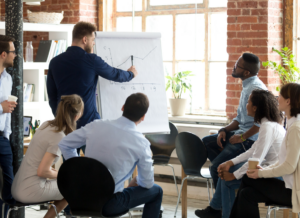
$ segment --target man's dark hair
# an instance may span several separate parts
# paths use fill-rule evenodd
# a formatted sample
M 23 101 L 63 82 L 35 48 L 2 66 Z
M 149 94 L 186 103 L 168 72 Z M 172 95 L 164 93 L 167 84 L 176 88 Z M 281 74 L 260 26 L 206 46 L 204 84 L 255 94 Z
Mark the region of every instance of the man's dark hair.
M 90 36 L 92 33 L 96 31 L 96 26 L 91 23 L 82 21 L 80 22 L 79 22 L 74 26 L 72 34 L 73 36 L 73 40 L 80 40 L 84 37 L 86 36 Z
M 146 113 L 149 107 L 149 102 L 148 98 L 145 94 L 141 93 L 137 93 L 130 95 L 126 100 L 124 107 L 123 116 L 134 122 L 136 122 L 140 120 Z
M 254 122 L 259 123 L 260 123 L 263 118 L 269 119 L 267 120 L 271 121 L 279 123 L 282 121 L 282 113 L 279 111 L 278 106 L 278 102 L 275 96 L 270 92 L 266 90 L 258 89 L 256 89 L 252 91 L 250 100 L 252 103 L 252 105 L 257 107 L 254 118 Z
M 16 40 L 13 37 L 5 35 L 0 35 L 0 53 L 1 55 L 4 51 L 6 52 L 10 50 L 10 47 L 9 42 L 13 42 Z
M 290 116 L 298 117 L 297 116 L 300 112 L 300 84 L 296 83 L 288 83 L 281 88 L 280 92 L 281 96 L 285 99 L 290 99 L 290 108 L 291 106 Z
M 260 62 L 259 58 L 255 55 L 251 53 L 243 53 L 242 57 L 244 61 L 244 65 L 243 67 L 249 71 L 252 75 L 257 75 L 260 69 Z

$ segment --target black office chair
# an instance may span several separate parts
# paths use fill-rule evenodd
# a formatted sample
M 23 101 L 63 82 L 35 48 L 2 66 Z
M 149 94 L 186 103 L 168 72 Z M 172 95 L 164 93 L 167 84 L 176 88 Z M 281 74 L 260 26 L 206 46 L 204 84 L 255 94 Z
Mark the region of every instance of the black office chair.
M 286 206 L 284 206 L 268 202 L 264 204 L 266 205 L 265 206 L 269 207 L 268 208 L 266 218 L 270 218 L 271 213 L 274 209 L 274 218 L 276 218 L 276 210 L 285 209 L 292 209 L 292 207 Z M 300 213 L 298 213 L 298 218 L 300 218 Z
M 103 164 L 96 160 L 91 158 L 85 157 L 75 157 L 69 159 L 63 163 L 59 170 L 57 180 L 59 189 L 61 193 L 68 202 L 73 216 L 103 217 L 102 211 L 103 207 L 108 200 L 113 196 L 115 187 L 115 183 L 113 178 L 107 168 Z M 131 218 L 131 213 L 128 211 L 124 213 L 113 217 L 118 217 L 128 213 L 130 218 Z
M 4 182 L 3 175 L 3 170 L 0 164 L 0 197 L 3 202 L 2 208 L 2 212 L 1 217 L 4 218 L 5 218 L 4 215 L 5 205 L 8 205 L 9 207 L 9 209 L 6 218 L 9 218 L 10 212 L 13 210 L 17 210 L 20 208 L 28 206 L 44 205 L 48 206 L 51 205 L 54 209 L 56 213 L 56 217 L 59 218 L 59 214 L 57 213 L 56 206 L 49 201 L 36 203 L 24 203 L 12 200 L 12 202 L 7 202 L 9 201 L 4 200 L 3 195 L 4 185 L 3 187 Z
M 199 137 L 194 134 L 187 132 L 183 132 L 179 133 L 176 139 L 176 149 L 177 155 L 182 165 L 184 171 L 187 176 L 184 178 L 182 178 L 181 187 L 178 198 L 175 212 L 174 217 L 176 217 L 177 210 L 179 202 L 184 181 L 189 178 L 193 179 L 198 178 L 205 178 L 207 182 L 207 185 L 209 201 L 210 203 L 210 198 L 209 181 L 212 190 L 212 179 L 210 174 L 209 169 L 201 169 L 207 160 L 207 153 L 206 148 L 202 141 Z
M 179 194 L 176 179 L 174 168 L 171 164 L 169 164 L 170 157 L 172 153 L 175 148 L 175 143 L 176 137 L 178 134 L 177 127 L 176 129 L 175 125 L 170 122 L 169 121 L 170 134 L 162 134 L 146 135 L 146 137 L 149 141 L 151 144 L 151 148 L 153 155 L 153 165 L 168 166 L 172 168 L 175 186 L 176 186 L 177 194 L 178 196 Z

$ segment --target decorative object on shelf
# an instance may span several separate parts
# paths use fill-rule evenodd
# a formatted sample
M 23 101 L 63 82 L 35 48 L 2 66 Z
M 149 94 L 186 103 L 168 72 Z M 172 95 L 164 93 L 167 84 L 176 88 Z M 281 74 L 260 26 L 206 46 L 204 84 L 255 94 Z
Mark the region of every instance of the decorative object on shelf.
M 30 138 L 32 138 L 35 133 L 37 128 L 39 128 L 40 124 L 40 120 L 35 120 L 35 124 L 34 127 L 31 121 L 29 121 L 30 131 Z
M 41 5 L 41 2 L 44 2 L 46 0 L 23 0 L 23 2 L 26 2 L 26 5 L 30 5 L 33 6 L 37 5 Z
M 173 76 L 166 76 L 167 80 L 168 80 L 166 86 L 166 91 L 171 87 L 174 97 L 169 99 L 171 110 L 171 114 L 174 116 L 183 116 L 185 113 L 187 99 L 183 99 L 181 98 L 182 92 L 185 93 L 187 89 L 188 90 L 189 90 L 191 94 L 192 85 L 191 85 L 188 79 L 190 76 L 194 76 L 191 71 L 182 71 L 184 72 L 179 72 L 177 73 Z
M 58 24 L 62 21 L 63 17 L 63 11 L 60 13 L 50 12 L 52 13 L 44 12 L 32 12 L 29 10 L 27 10 L 29 22 L 36 23 L 45 23 Z
M 32 102 L 34 98 L 35 89 L 35 85 L 33 84 L 31 84 L 23 83 L 23 89 L 25 90 L 24 93 L 24 98 L 23 102 Z
M 66 50 L 66 40 L 41 40 L 39 44 L 39 45 L 36 57 L 35 62 L 50 62 L 52 58 L 60 54 Z
M 24 0 L 22 1 L 26 3 L 26 5 L 40 5 L 40 2 L 44 2 L 46 0 Z
M 26 47 L 25 55 L 26 59 L 26 62 L 33 62 L 33 50 L 32 41 L 28 41 Z
M 262 65 L 267 68 L 269 68 L 275 71 L 275 73 L 279 75 L 280 79 L 281 79 L 282 85 L 289 83 L 299 82 L 300 78 L 300 69 L 296 66 L 295 57 L 293 54 L 292 50 L 291 50 L 287 47 L 285 47 L 281 49 L 281 51 L 274 48 L 272 48 L 272 51 L 274 51 L 281 56 L 282 61 L 283 65 L 277 63 L 273 61 L 270 61 L 262 62 Z M 280 86 L 276 87 L 276 91 L 280 91 Z

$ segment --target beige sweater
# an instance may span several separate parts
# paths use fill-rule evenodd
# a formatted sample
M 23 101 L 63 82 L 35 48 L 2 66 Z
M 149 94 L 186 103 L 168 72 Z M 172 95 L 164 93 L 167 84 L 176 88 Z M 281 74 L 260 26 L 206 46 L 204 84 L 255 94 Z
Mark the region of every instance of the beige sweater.
M 286 140 L 286 158 L 285 162 L 281 164 L 277 163 L 261 170 L 259 170 L 258 174 L 260 178 L 266 178 L 279 177 L 284 175 L 293 174 L 294 179 L 293 183 L 292 194 L 292 210 L 295 214 L 300 212 L 300 120 L 296 120 L 288 129 L 285 140 Z

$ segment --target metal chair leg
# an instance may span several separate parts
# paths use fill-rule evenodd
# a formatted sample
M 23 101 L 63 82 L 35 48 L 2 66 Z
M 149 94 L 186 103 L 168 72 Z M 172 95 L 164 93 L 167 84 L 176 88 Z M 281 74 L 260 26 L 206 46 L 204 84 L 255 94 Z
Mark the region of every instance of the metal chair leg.
M 4 217 L 5 205 L 7 204 L 3 203 L 2 206 L 2 213 L 1 218 L 6 218 Z
M 266 217 L 266 218 L 270 218 L 270 208 L 272 207 L 268 206 Z
M 214 195 L 213 188 L 212 179 L 210 179 L 210 182 L 212 195 Z
M 132 216 L 130 212 L 131 211 L 126 212 L 128 213 L 129 217 L 130 218 L 132 218 Z
M 184 182 L 188 177 L 185 177 L 183 180 L 182 178 L 181 187 L 178 198 L 176 207 L 175 211 L 174 218 L 176 218 L 176 215 L 178 207 L 181 194 Z
M 177 197 L 179 194 L 176 178 L 174 168 L 171 164 L 166 165 L 172 168 L 174 180 L 177 192 Z
M 61 217 L 59 215 L 59 213 L 57 213 L 57 209 L 55 205 L 51 203 L 49 204 L 54 208 L 56 215 L 57 218 Z
M 11 210 L 15 210 L 13 208 L 9 208 L 7 215 L 7 217 L 5 218 L 9 218 L 10 212 Z
M 298 218 L 300 218 L 300 213 L 298 213 Z
M 274 218 L 276 218 L 276 210 L 274 210 Z
M 207 183 L 208 197 L 208 201 L 210 205 L 210 190 L 209 183 L 209 179 L 207 179 Z

